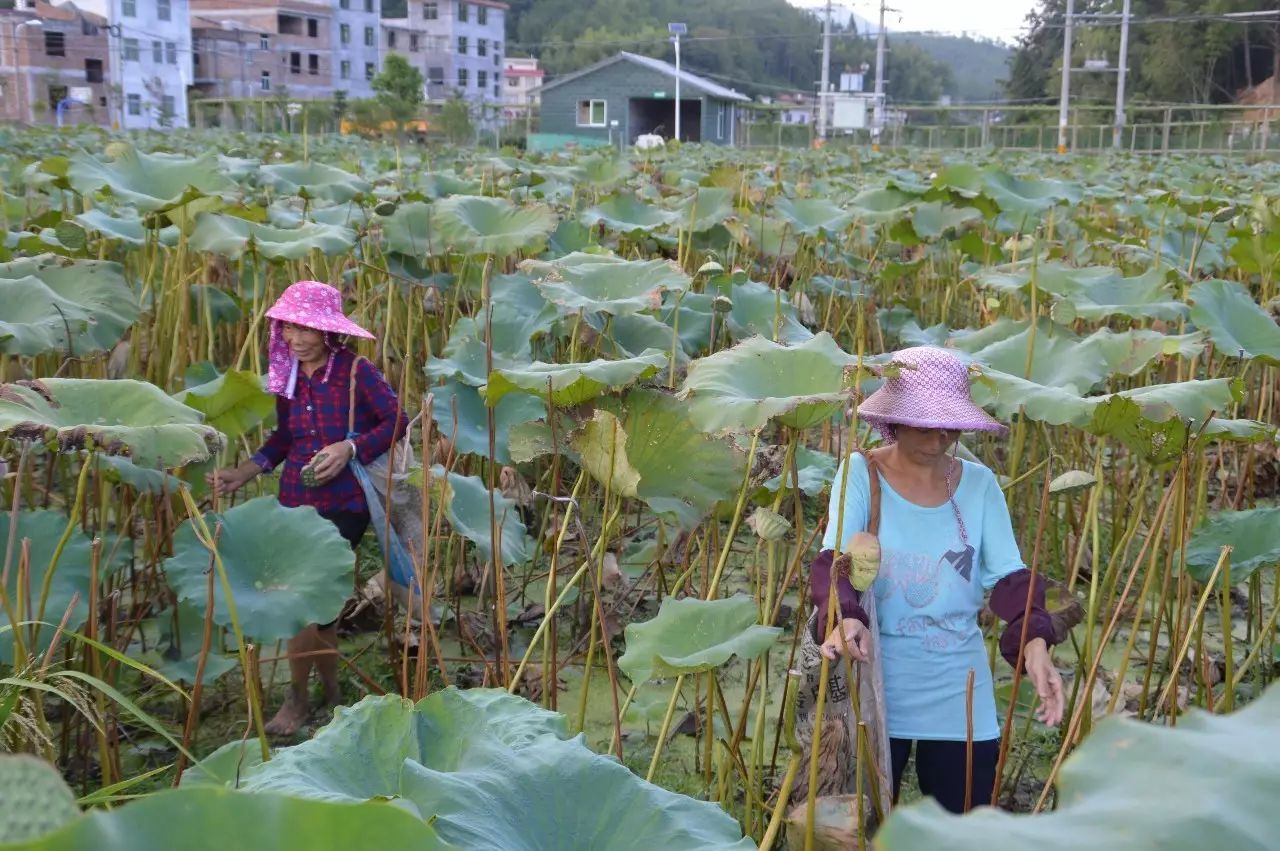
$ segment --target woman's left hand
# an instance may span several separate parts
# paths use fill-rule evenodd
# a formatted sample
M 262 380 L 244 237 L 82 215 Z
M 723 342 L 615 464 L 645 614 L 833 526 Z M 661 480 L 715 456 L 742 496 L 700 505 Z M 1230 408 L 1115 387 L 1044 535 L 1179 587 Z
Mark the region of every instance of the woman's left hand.
M 321 485 L 327 484 L 340 474 L 350 462 L 354 455 L 354 451 L 351 443 L 345 440 L 327 446 L 316 454 L 325 456 L 313 466 L 317 482 Z
M 1035 638 L 1027 643 L 1024 654 L 1024 663 L 1027 674 L 1035 688 L 1040 702 L 1036 712 L 1037 719 L 1048 726 L 1055 726 L 1062 720 L 1064 709 L 1063 686 L 1061 675 L 1051 659 L 1045 641 L 1041 638 Z

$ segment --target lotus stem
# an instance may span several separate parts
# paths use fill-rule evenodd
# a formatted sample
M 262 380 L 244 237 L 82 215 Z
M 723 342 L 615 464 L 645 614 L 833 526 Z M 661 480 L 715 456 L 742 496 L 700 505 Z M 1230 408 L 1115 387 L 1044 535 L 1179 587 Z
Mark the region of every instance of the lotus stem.
M 34 611 L 34 619 L 37 623 L 32 625 L 31 642 L 33 652 L 37 642 L 40 626 L 39 622 L 43 617 L 54 574 L 65 547 L 79 522 L 83 509 L 89 470 L 92 466 L 94 454 L 91 448 L 89 454 L 84 460 L 79 473 L 70 516 L 44 574 L 38 605 Z
M 675 708 L 681 689 L 685 675 L 679 674 L 669 700 L 650 764 L 645 778 L 647 782 L 652 782 L 656 772 L 665 743 L 668 737 Z

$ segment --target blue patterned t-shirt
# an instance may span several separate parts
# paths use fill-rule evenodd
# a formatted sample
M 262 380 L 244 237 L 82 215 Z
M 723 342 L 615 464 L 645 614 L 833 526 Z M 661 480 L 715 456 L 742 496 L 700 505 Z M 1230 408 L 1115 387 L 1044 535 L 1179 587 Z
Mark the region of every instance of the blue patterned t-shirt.
M 963 518 L 972 552 L 967 552 L 950 502 L 934 508 L 919 507 L 898 494 L 881 475 L 881 569 L 871 589 L 875 595 L 885 687 L 888 734 L 897 739 L 966 740 L 966 686 L 969 669 L 974 670 L 973 733 L 976 742 L 999 737 L 990 665 L 977 620 L 986 592 L 1005 576 L 1024 567 L 1014 535 L 1006 502 L 994 474 L 983 465 L 962 461 L 963 469 L 954 497 Z M 843 526 L 838 525 L 842 470 L 837 470 L 823 547 L 836 550 L 837 528 L 845 541 L 867 526 L 870 482 L 864 457 L 854 454 L 848 477 Z

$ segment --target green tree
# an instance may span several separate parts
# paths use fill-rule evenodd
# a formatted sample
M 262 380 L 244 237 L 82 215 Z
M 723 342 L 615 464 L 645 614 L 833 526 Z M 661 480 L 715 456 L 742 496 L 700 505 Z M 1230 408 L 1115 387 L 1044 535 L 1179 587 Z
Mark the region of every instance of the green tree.
M 377 94 L 377 98 L 400 128 L 407 122 L 417 118 L 424 98 L 424 79 L 421 71 L 413 66 L 403 57 L 397 54 L 390 54 L 385 57 L 382 71 L 372 80 L 372 88 Z
M 472 140 L 474 136 L 474 129 L 471 121 L 469 105 L 456 91 L 442 106 L 438 120 L 440 129 L 451 143 L 458 144 L 464 144 Z

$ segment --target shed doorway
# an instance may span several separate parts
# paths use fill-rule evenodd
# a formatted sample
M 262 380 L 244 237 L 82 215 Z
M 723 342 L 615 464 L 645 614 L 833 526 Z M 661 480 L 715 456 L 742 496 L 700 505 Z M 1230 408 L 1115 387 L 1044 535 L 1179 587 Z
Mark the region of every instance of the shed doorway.
M 638 136 L 646 134 L 656 134 L 667 140 L 674 138 L 674 100 L 669 98 L 650 98 L 629 98 L 628 144 L 633 144 Z M 702 101 L 698 99 L 681 98 L 681 137 L 684 142 L 701 142 Z

